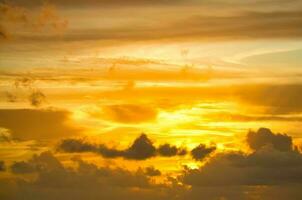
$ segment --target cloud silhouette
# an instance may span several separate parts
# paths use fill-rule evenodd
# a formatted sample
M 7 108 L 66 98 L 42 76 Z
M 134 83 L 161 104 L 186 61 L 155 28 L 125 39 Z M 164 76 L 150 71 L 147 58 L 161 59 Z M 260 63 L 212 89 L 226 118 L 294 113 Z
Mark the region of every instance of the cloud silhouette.
M 247 135 L 247 142 L 250 148 L 254 150 L 258 150 L 267 145 L 272 145 L 274 149 L 276 149 L 280 151 L 291 151 L 292 149 L 292 139 L 291 137 L 284 134 L 278 134 L 280 133 L 274 134 L 270 129 L 266 128 L 261 128 L 256 132 L 250 131 Z
M 203 144 L 200 144 L 200 145 L 191 150 L 191 154 L 194 159 L 197 160 L 202 160 L 210 154 L 216 150 L 216 147 L 207 147 Z
M 158 154 L 162 156 L 169 157 L 179 155 L 183 155 L 187 154 L 187 153 L 186 149 L 182 148 L 179 148 L 175 146 L 168 144 L 162 144 L 164 145 L 160 145 L 157 150 Z
M 105 158 L 114 158 L 121 157 L 125 159 L 134 160 L 143 160 L 151 158 L 157 156 L 169 157 L 176 156 L 184 156 L 187 154 L 187 150 L 183 148 L 179 148 L 173 145 L 168 144 L 168 143 L 161 145 L 157 148 L 153 143 L 147 136 L 146 134 L 142 134 L 137 138 L 135 139 L 131 145 L 127 148 L 122 150 L 113 148 L 110 148 L 103 144 L 92 144 L 83 140 L 79 139 L 65 139 L 61 141 L 57 148 L 60 151 L 71 153 L 91 152 L 99 154 Z
M 152 157 L 156 155 L 156 149 L 153 144 L 151 140 L 145 134 L 141 134 L 138 138 L 135 139 L 131 146 L 124 150 L 119 150 L 106 147 L 108 146 L 102 145 L 93 145 L 81 140 L 70 139 L 66 139 L 61 142 L 58 147 L 58 150 L 60 150 L 71 153 L 80 152 L 92 152 L 97 153 L 101 155 L 106 158 L 111 158 L 122 157 L 126 159 L 135 160 L 144 160 Z
M 241 186 L 276 185 L 302 184 L 302 154 L 292 148 L 291 137 L 272 133 L 269 129 L 262 128 L 255 133 L 248 133 L 247 137 L 257 138 L 251 143 L 255 151 L 252 153 L 248 154 L 241 152 L 231 152 L 219 153 L 213 157 L 203 166 L 198 169 L 185 169 L 183 180 L 186 184 L 198 187 L 203 186 L 228 186 L 232 185 Z
M 161 185 L 157 185 L 150 180 L 150 177 L 159 175 L 159 172 L 155 168 L 139 169 L 136 171 L 131 171 L 119 168 L 114 168 L 100 167 L 95 164 L 84 161 L 80 159 L 73 159 L 73 161 L 75 168 L 66 167 L 50 152 L 44 152 L 34 156 L 28 160 L 23 162 L 23 171 L 18 170 L 18 177 L 27 176 L 21 172 L 29 172 L 24 170 L 24 166 L 30 166 L 31 172 L 36 177 L 27 179 L 18 178 L 9 180 L 11 182 L 6 182 L 6 179 L 0 179 L 0 185 L 6 186 L 0 188 L 0 196 L 15 200 L 22 199 L 35 199 L 42 198 L 47 200 L 56 199 L 62 200 L 68 198 L 70 198 L 78 200 L 87 198 L 92 199 L 111 199 L 116 200 L 127 197 L 127 198 L 135 200 L 148 198 L 147 199 L 163 200 L 169 198 L 169 192 L 172 188 Z M 160 194 L 156 192 L 159 188 L 161 190 Z

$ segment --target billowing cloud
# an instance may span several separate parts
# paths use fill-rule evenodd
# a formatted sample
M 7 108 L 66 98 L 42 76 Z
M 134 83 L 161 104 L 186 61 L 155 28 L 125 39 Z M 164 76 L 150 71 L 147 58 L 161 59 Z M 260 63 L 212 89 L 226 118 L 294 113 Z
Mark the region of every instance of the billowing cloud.
M 137 138 L 129 148 L 125 151 L 124 152 L 125 157 L 131 159 L 143 160 L 151 157 L 155 156 L 156 152 L 156 149 L 153 144 L 151 140 L 144 134 L 143 134 Z
M 22 162 L 34 169 L 32 172 L 36 178 L 27 179 L 25 180 L 17 179 L 9 180 L 15 184 L 7 184 L 5 190 L 1 187 L 0 192 L 0 196 L 6 195 L 7 199 L 30 199 L 34 198 L 53 199 L 57 199 L 62 200 L 67 198 L 80 199 L 86 198 L 93 199 L 111 199 L 115 200 L 124 198 L 136 200 L 141 199 L 160 199 L 175 198 L 168 192 L 173 189 L 161 185 L 157 185 L 151 182 L 149 176 L 153 176 L 159 174 L 154 172 L 145 175 L 148 170 L 142 169 L 135 171 L 129 171 L 125 169 L 100 167 L 94 164 L 86 162 L 80 159 L 73 159 L 76 169 L 65 167 L 62 164 L 51 152 L 44 152 L 39 155 L 36 155 L 32 158 Z M 1 185 L 6 181 L 1 179 L 0 179 Z M 160 188 L 161 192 L 155 192 Z M 18 175 L 22 175 L 20 172 Z M 10 191 L 15 190 L 15 192 Z
M 71 125 L 68 121 L 70 120 L 69 117 L 70 113 L 64 110 L 48 109 L 35 110 L 31 109 L 0 109 L 0 126 L 9 130 L 11 134 L 14 139 L 29 140 L 52 139 L 56 139 L 60 138 L 79 134 L 81 129 Z
M 255 147 L 255 152 L 248 154 L 241 152 L 233 152 L 219 153 L 213 157 L 203 166 L 198 169 L 185 169 L 184 182 L 190 185 L 199 187 L 202 186 L 229 186 L 231 185 L 244 186 L 277 185 L 302 184 L 302 154 L 296 150 L 292 150 L 291 143 L 291 138 L 283 135 L 273 134 L 267 129 L 259 129 L 258 133 L 253 133 L 252 137 L 257 137 L 256 142 L 252 142 L 253 145 L 257 144 Z M 283 148 L 283 142 L 279 140 L 286 140 L 286 144 Z M 250 132 L 247 137 L 251 137 Z M 267 134 L 270 138 L 268 139 Z M 288 144 L 288 139 L 290 143 Z
M 200 144 L 200 145 L 191 150 L 191 154 L 194 159 L 197 160 L 202 160 L 210 154 L 216 150 L 216 147 L 207 147 L 203 144 Z
M 257 132 L 251 131 L 247 134 L 247 142 L 250 148 L 254 150 L 258 150 L 267 145 L 272 145 L 274 149 L 276 149 L 280 151 L 291 151 L 292 149 L 292 139 L 290 136 L 283 134 L 278 134 L 280 133 L 274 134 L 270 129 L 266 128 L 259 128 Z
M 179 148 L 173 145 L 167 143 L 159 146 L 160 147 L 156 147 L 153 143 L 145 134 L 141 134 L 138 138 L 136 138 L 132 144 L 127 148 L 123 150 L 108 147 L 103 144 L 92 144 L 83 140 L 79 139 L 64 139 L 58 146 L 58 150 L 71 153 L 92 152 L 99 154 L 105 158 L 114 158 L 121 157 L 125 159 L 134 160 L 143 160 L 151 158 L 157 156 L 169 157 L 176 156 L 184 156 L 187 154 L 187 150 L 184 148 Z
M 145 199 L 150 200 L 176 199 L 180 200 L 191 199 L 249 199 L 260 198 L 272 200 L 299 199 L 302 195 L 300 188 L 302 184 L 302 154 L 292 148 L 287 151 L 280 150 L 273 145 L 265 145 L 248 154 L 241 152 L 223 152 L 217 153 L 209 159 L 198 169 L 190 169 L 187 166 L 177 179 L 167 176 L 168 184 L 157 184 L 150 179 L 162 175 L 160 171 L 153 167 L 140 168 L 136 171 L 130 171 L 118 168 L 114 168 L 100 167 L 77 158 L 72 160 L 77 164 L 75 168 L 65 167 L 52 153 L 47 152 L 37 155 L 26 161 L 15 162 L 11 167 L 11 171 L 20 177 L 29 173 L 36 175 L 29 179 L 19 180 L 20 178 L 9 180 L 15 184 L 9 184 L 0 178 L 0 184 L 5 186 L 0 189 L 0 196 L 5 194 L 6 199 L 20 199 L 30 197 L 34 197 L 46 199 L 57 199 L 61 200 L 72 197 L 74 199 L 81 199 L 90 197 L 90 199 L 111 199 L 115 200 L 125 197 L 131 200 Z M 19 171 L 13 170 L 13 166 L 18 163 L 23 163 L 19 165 Z M 263 139 L 265 144 L 267 139 Z M 27 168 L 31 170 L 24 170 Z
M 111 120 L 114 121 L 122 123 L 138 123 L 151 121 L 155 120 L 157 116 L 157 112 L 155 109 L 148 106 L 138 105 L 126 104 L 122 104 L 124 105 L 113 105 L 105 106 L 103 107 L 104 117 L 106 117 Z

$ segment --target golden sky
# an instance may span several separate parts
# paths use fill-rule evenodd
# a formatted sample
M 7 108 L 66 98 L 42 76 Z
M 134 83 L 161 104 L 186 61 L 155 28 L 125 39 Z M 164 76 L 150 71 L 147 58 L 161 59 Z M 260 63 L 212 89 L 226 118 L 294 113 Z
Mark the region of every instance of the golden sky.
M 302 193 L 299 189 L 302 185 L 302 140 L 301 136 L 302 116 L 302 0 L 296 0 L 229 0 L 48 0 L 0 0 L 0 199 L 25 200 L 37 199 L 56 200 L 70 199 L 113 200 L 122 198 L 131 200 L 242 199 L 302 199 Z

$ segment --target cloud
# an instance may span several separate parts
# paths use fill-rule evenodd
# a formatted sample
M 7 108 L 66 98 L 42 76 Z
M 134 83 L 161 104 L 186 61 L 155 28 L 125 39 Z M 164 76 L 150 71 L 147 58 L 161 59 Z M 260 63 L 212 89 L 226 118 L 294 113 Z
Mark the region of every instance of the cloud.
M 260 121 L 269 121 L 294 122 L 298 122 L 302 121 L 302 117 L 296 116 L 281 116 L 269 114 L 267 115 L 263 114 L 259 115 L 251 115 L 235 113 L 225 112 L 215 112 L 207 114 L 201 115 L 206 118 L 207 121 L 217 121 L 236 122 L 241 122 Z
M 63 150 L 67 152 L 89 152 L 89 151 L 93 152 L 98 150 L 98 149 L 95 145 L 87 143 L 87 142 L 81 140 L 73 139 L 64 139 L 60 144 L 59 149 Z
M 149 106 L 137 105 L 128 104 L 124 104 L 122 105 L 114 105 L 104 106 L 103 108 L 104 116 L 113 121 L 123 123 L 139 123 L 151 121 L 155 120 L 157 116 L 157 111 Z
M 132 144 L 127 148 L 122 150 L 110 148 L 103 144 L 92 144 L 83 140 L 79 139 L 65 139 L 61 141 L 57 148 L 60 152 L 61 151 L 72 153 L 91 152 L 99 154 L 105 158 L 114 158 L 121 157 L 125 159 L 134 160 L 143 160 L 151 158 L 157 156 L 169 157 L 176 156 L 185 156 L 187 153 L 186 149 L 177 147 L 166 143 L 167 144 L 160 145 L 158 148 L 154 146 L 153 142 L 144 134 L 142 134 L 137 138 L 136 138 Z
M 200 144 L 200 145 L 191 150 L 191 154 L 194 159 L 197 160 L 202 160 L 210 154 L 216 150 L 216 147 L 207 147 L 203 144 Z
M 124 153 L 125 157 L 131 159 L 143 160 L 151 157 L 155 156 L 156 150 L 151 140 L 144 134 L 143 134 L 137 138 L 133 143 Z
M 152 166 L 145 168 L 145 174 L 148 176 L 152 176 L 150 177 L 155 176 L 160 176 L 161 174 L 161 172 L 157 169 Z
M 3 171 L 5 171 L 6 170 L 5 163 L 4 161 L 0 160 L 0 172 Z
M 250 40 L 269 39 L 276 39 L 301 38 L 302 29 L 300 28 L 302 23 L 301 10 L 287 11 L 258 11 L 246 12 L 239 10 L 231 15 L 229 14 L 217 16 L 213 15 L 194 15 L 184 14 L 173 17 L 166 18 L 160 23 L 148 24 L 135 24 L 138 26 L 124 26 L 125 23 L 130 23 L 126 21 L 122 24 L 117 24 L 113 28 L 92 27 L 89 29 L 83 29 L 79 30 L 75 33 L 71 31 L 65 33 L 65 40 L 70 41 L 78 41 L 101 40 L 105 41 L 116 40 L 125 42 L 138 41 L 154 41 L 158 40 L 173 41 L 178 40 L 189 41 L 218 41 Z M 23 37 L 23 39 L 42 41 L 50 40 L 54 41 L 58 38 L 54 36 L 37 37 L 33 35 L 28 35 Z M 244 26 L 240 26 L 240 24 L 244 24 Z M 146 15 L 140 15 L 143 17 Z M 175 10 L 176 12 L 180 10 Z
M 179 155 L 186 155 L 187 153 L 186 149 L 182 148 L 179 148 L 175 146 L 173 146 L 169 144 L 162 144 L 164 145 L 160 145 L 157 150 L 159 155 L 163 156 L 168 157 Z
M 14 94 L 10 92 L 6 92 L 5 95 L 7 99 L 7 101 L 13 103 L 17 101 L 17 96 Z
M 29 76 L 22 76 L 24 77 L 19 77 L 15 79 L 14 84 L 15 87 L 18 88 L 22 87 L 25 88 L 32 88 L 36 80 L 33 77 Z
M 35 178 L 24 179 L 18 178 L 9 180 L 14 184 L 6 184 L 5 190 L 3 186 L 0 189 L 0 196 L 6 195 L 7 199 L 36 199 L 40 198 L 47 199 L 55 199 L 62 200 L 68 198 L 77 199 L 108 199 L 117 200 L 125 197 L 132 200 L 147 199 L 163 200 L 169 198 L 173 198 L 174 195 L 168 194 L 174 189 L 161 185 L 157 185 L 151 181 L 149 176 L 158 175 L 158 171 L 153 172 L 146 176 L 146 172 L 154 169 L 139 169 L 136 171 L 129 171 L 125 169 L 115 168 L 100 167 L 92 163 L 89 163 L 80 159 L 73 159 L 74 168 L 65 167 L 51 152 L 44 152 L 26 161 L 22 161 L 34 169 Z M 1 186 L 5 180 L 0 179 Z M 18 173 L 19 177 L 23 174 Z M 16 192 L 11 192 L 13 190 Z
M 69 117 L 70 113 L 64 110 L 48 109 L 35 110 L 31 109 L 0 109 L 0 126 L 9 130 L 13 139 L 30 140 L 56 139 L 79 134 L 81 132 L 81 128 L 77 128 L 69 123 L 70 119 Z
M 0 187 L 0 197 L 4 196 L 8 199 L 37 198 L 62 200 L 67 198 L 80 199 L 86 198 L 93 199 L 111 199 L 115 200 L 127 197 L 127 199 L 134 200 L 142 199 L 147 200 L 160 200 L 169 199 L 173 200 L 198 199 L 267 199 L 271 200 L 300 199 L 302 195 L 300 188 L 302 184 L 302 154 L 294 149 L 287 151 L 280 150 L 272 145 L 265 145 L 251 153 L 235 152 L 223 152 L 217 153 L 210 158 L 198 169 L 190 169 L 187 166 L 177 179 L 167 176 L 167 184 L 157 184 L 151 180 L 153 177 L 162 175 L 159 170 L 153 167 L 141 168 L 133 171 L 117 168 L 100 167 L 92 163 L 89 163 L 78 158 L 72 160 L 76 166 L 72 168 L 66 167 L 50 152 L 44 152 L 39 155 L 35 155 L 30 159 L 22 162 L 31 167 L 33 176 L 27 176 L 28 173 L 23 172 L 17 173 L 18 176 L 8 182 L 0 178 L 0 185 L 6 187 Z M 24 175 L 27 179 L 20 178 Z
M 269 129 L 261 129 L 256 133 L 248 134 L 247 137 L 256 137 L 257 139 L 251 143 L 254 145 L 257 144 L 253 153 L 247 154 L 240 152 L 231 152 L 219 153 L 213 157 L 203 166 L 198 169 L 186 169 L 182 180 L 187 184 L 198 187 L 205 186 L 230 186 L 234 185 L 239 186 L 282 185 L 295 184 L 302 184 L 302 154 L 296 150 L 291 149 L 291 144 L 287 142 L 290 137 L 278 134 L 272 134 Z M 284 139 L 286 144 L 284 146 Z
M 52 5 L 44 3 L 40 6 L 38 10 L 34 9 L 29 9 L 23 6 L 15 5 L 11 2 L 9 3 L 5 1 L 0 1 L 0 39 L 7 39 L 11 37 L 21 30 L 33 33 L 46 32 L 50 33 L 51 32 L 59 32 L 67 28 L 68 22 L 62 18 L 57 14 L 56 8 Z
M 66 139 L 61 142 L 58 147 L 58 150 L 62 150 L 63 151 L 72 153 L 77 152 L 93 152 L 101 154 L 103 157 L 107 158 L 111 158 L 122 157 L 126 159 L 135 160 L 144 160 L 153 157 L 156 153 L 156 149 L 153 144 L 151 140 L 145 134 L 141 134 L 138 138 L 135 139 L 131 146 L 124 150 L 119 150 L 106 147 L 108 146 L 102 145 L 94 145 L 87 143 L 86 142 L 73 139 Z
M 292 139 L 291 137 L 284 134 L 278 134 L 280 133 L 274 134 L 270 129 L 266 128 L 259 128 L 257 132 L 251 131 L 247 134 L 247 142 L 250 148 L 254 150 L 258 150 L 267 145 L 272 145 L 274 149 L 276 149 L 280 151 L 291 151 L 292 149 Z
M 15 174 L 24 174 L 36 172 L 36 171 L 35 167 L 26 162 L 22 161 L 18 162 L 15 162 L 11 167 L 11 171 Z
M 30 104 L 35 107 L 39 107 L 40 106 L 46 101 L 46 97 L 40 90 L 36 90 L 32 92 L 29 97 Z

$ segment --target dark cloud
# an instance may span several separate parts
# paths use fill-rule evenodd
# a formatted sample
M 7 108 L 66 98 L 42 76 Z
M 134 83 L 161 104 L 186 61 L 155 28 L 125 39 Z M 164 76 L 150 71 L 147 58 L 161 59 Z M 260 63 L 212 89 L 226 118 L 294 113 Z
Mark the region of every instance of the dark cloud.
M 138 137 L 128 149 L 124 152 L 125 158 L 133 159 L 142 160 L 155 156 L 156 152 L 156 149 L 153 144 L 151 140 L 144 134 L 142 134 L 142 135 Z
M 202 160 L 210 154 L 216 150 L 216 147 L 207 147 L 203 144 L 200 144 L 200 145 L 191 150 L 191 154 L 194 159 L 197 160 Z
M 35 167 L 28 163 L 23 161 L 19 161 L 21 162 L 15 162 L 11 167 L 11 171 L 15 174 L 24 174 L 36 172 L 36 171 Z
M 86 162 L 80 159 L 74 159 L 73 161 L 77 168 L 72 168 L 64 167 L 60 161 L 50 152 L 46 152 L 35 156 L 27 161 L 23 162 L 32 167 L 35 178 L 24 179 L 11 179 L 10 182 L 0 179 L 0 185 L 6 185 L 6 187 L 0 187 L 0 197 L 4 197 L 15 200 L 22 199 L 37 199 L 41 198 L 46 199 L 55 199 L 62 200 L 68 198 L 79 200 L 82 199 L 108 199 L 117 200 L 123 198 L 134 200 L 143 199 L 154 200 L 174 199 L 176 195 L 172 194 L 172 188 L 154 184 L 150 181 L 149 176 L 156 174 L 153 172 L 147 176 L 146 173 L 147 169 L 140 169 L 136 171 L 129 171 L 125 169 L 100 167 L 94 164 Z M 23 175 L 19 173 L 18 176 Z M 161 192 L 154 192 L 159 190 Z
M 178 147 L 168 144 L 162 144 L 164 145 L 160 145 L 157 150 L 159 155 L 167 157 L 179 155 L 185 155 L 187 153 L 186 150 L 187 149 L 179 148 Z
M 188 185 L 207 186 L 217 186 L 240 185 L 253 185 L 251 186 L 261 185 L 292 184 L 290 183 L 298 184 L 302 184 L 302 175 L 301 171 L 302 157 L 300 153 L 294 151 L 286 152 L 282 152 L 272 148 L 266 147 L 248 155 L 240 152 L 236 153 L 224 153 L 217 155 L 213 158 L 204 166 L 196 170 L 187 170 L 184 180 Z
M 145 174 L 148 176 L 152 176 L 150 177 L 155 176 L 160 176 L 161 174 L 160 170 L 157 169 L 152 166 L 145 168 Z
M 132 144 L 127 148 L 123 150 L 116 149 L 108 147 L 103 144 L 97 145 L 99 144 L 92 144 L 83 140 L 77 139 L 65 139 L 59 144 L 57 150 L 72 153 L 91 152 L 99 154 L 106 158 L 114 158 L 121 157 L 125 159 L 134 160 L 143 160 L 151 158 L 157 156 L 169 157 L 176 156 L 185 156 L 187 153 L 186 149 L 177 147 L 169 144 L 164 144 L 159 146 L 158 148 L 154 146 L 153 142 L 145 134 L 141 134 L 138 138 L 136 138 Z
M 72 139 L 64 139 L 60 144 L 60 149 L 65 151 L 68 152 L 89 152 L 89 151 L 93 152 L 98 150 L 98 148 L 94 145 L 86 142 L 82 140 Z
M 52 139 L 56 139 L 68 136 L 76 135 L 80 133 L 81 129 L 74 127 L 68 123 L 70 113 L 64 110 L 48 109 L 35 110 L 29 109 L 0 109 L 0 126 L 9 130 L 13 139 L 30 140 Z
M 200 199 L 264 199 L 273 200 L 300 199 L 302 196 L 301 190 L 302 180 L 302 154 L 296 150 L 292 149 L 287 151 L 280 150 L 273 145 L 265 145 L 248 154 L 241 152 L 225 152 L 217 153 L 208 160 L 198 169 L 191 169 L 186 167 L 177 179 L 171 177 L 167 177 L 168 184 L 156 184 L 152 181 L 152 177 L 161 175 L 160 171 L 153 167 L 149 167 L 135 171 L 129 171 L 124 169 L 100 167 L 94 164 L 86 162 L 78 158 L 73 160 L 76 164 L 75 168 L 64 167 L 60 161 L 50 152 L 45 152 L 21 163 L 31 167 L 31 173 L 34 173 L 36 178 L 24 179 L 11 179 L 10 182 L 0 179 L 0 197 L 4 197 L 15 200 L 24 199 L 55 199 L 62 200 L 67 198 L 80 199 L 111 199 L 115 200 L 125 198 L 132 200 L 144 199 L 145 200 L 162 200 L 167 199 L 171 200 Z M 17 177 L 23 176 L 21 171 Z
M 151 140 L 145 134 L 141 134 L 138 138 L 136 138 L 131 146 L 124 150 L 119 150 L 110 148 L 104 145 L 93 145 L 80 140 L 69 139 L 63 140 L 61 144 L 59 145 L 58 149 L 63 151 L 72 153 L 77 152 L 93 152 L 98 153 L 104 157 L 109 158 L 124 157 L 122 158 L 133 160 L 144 160 L 152 157 L 156 155 L 156 149 Z
M 0 160 L 0 172 L 3 171 L 5 171 L 6 170 L 5 163 L 4 161 Z
M 267 145 L 272 145 L 274 149 L 276 149 L 280 151 L 291 151 L 293 147 L 292 146 L 292 139 L 291 137 L 284 134 L 278 134 L 280 133 L 274 134 L 270 129 L 266 128 L 259 128 L 257 132 L 251 131 L 247 134 L 247 142 L 250 148 L 254 150 L 258 150 Z
M 302 154 L 296 150 L 291 149 L 291 143 L 287 142 L 292 139 L 286 135 L 272 134 L 269 129 L 259 129 L 258 133 L 252 133 L 254 137 L 258 138 L 251 143 L 255 146 L 255 152 L 248 154 L 241 152 L 233 152 L 219 153 L 213 157 L 203 166 L 198 169 L 186 169 L 183 178 L 184 182 L 190 185 L 199 187 L 204 186 L 229 186 L 233 185 L 242 186 L 279 185 L 302 184 Z M 247 137 L 251 137 L 250 132 Z M 285 146 L 283 140 L 285 140 Z
M 113 105 L 105 106 L 103 107 L 104 117 L 106 117 L 111 120 L 114 121 L 122 123 L 138 123 L 152 121 L 156 119 L 157 115 L 157 111 L 149 106 L 137 105 L 123 104 L 125 105 Z

